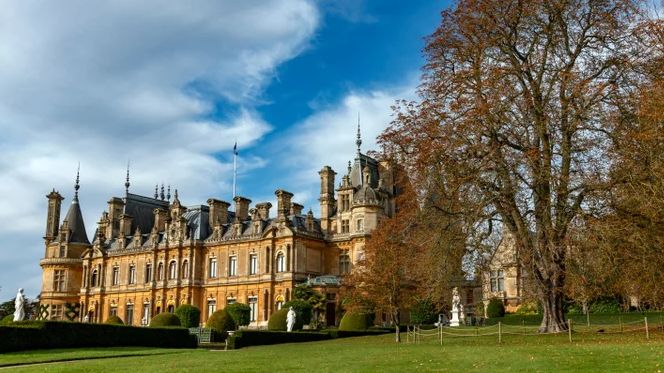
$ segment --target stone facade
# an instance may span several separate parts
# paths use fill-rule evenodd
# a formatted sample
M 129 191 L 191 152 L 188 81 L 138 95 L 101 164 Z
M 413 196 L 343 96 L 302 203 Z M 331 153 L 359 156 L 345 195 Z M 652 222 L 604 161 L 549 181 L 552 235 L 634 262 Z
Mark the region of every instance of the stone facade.
M 500 241 L 488 262 L 487 268 L 482 272 L 482 298 L 485 305 L 485 310 L 491 298 L 497 298 L 503 301 L 507 312 L 512 312 L 516 311 L 525 299 L 525 283 L 528 281 L 522 266 L 520 265 L 518 251 L 513 238 L 511 234 L 506 233 Z
M 327 165 L 320 170 L 320 217 L 314 217 L 312 211 L 303 212 L 303 206 L 292 201 L 293 194 L 283 190 L 276 190 L 277 205 L 274 214 L 270 202 L 257 203 L 252 208 L 250 199 L 236 196 L 231 203 L 212 198 L 204 205 L 184 206 L 176 190 L 172 202 L 161 187 L 151 198 L 130 193 L 128 177 L 124 197 L 111 198 L 98 223 L 91 243 L 87 237 L 77 196 L 79 186 L 77 177 L 75 197 L 64 221 L 58 226 L 62 196 L 54 191 L 48 195 L 47 225 L 45 239 L 45 258 L 40 261 L 42 268 L 41 317 L 49 319 L 67 319 L 101 323 L 114 313 L 128 324 L 142 325 L 159 312 L 167 312 L 182 304 L 192 304 L 201 309 L 201 321 L 205 322 L 212 312 L 234 302 L 249 304 L 252 308 L 252 327 L 264 326 L 272 313 L 292 297 L 292 291 L 297 284 L 309 281 L 316 288 L 325 294 L 328 301 L 326 320 L 330 325 L 338 322 L 335 312 L 339 298 L 337 294 L 342 278 L 362 256 L 366 238 L 382 219 L 394 215 L 394 168 L 387 162 L 380 162 L 361 153 L 358 129 L 357 155 L 335 190 L 335 172 Z

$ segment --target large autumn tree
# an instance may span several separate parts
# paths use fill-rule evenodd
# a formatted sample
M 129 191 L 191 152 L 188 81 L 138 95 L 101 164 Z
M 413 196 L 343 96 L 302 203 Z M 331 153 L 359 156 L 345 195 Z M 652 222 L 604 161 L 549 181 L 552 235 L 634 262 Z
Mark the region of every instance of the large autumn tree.
M 638 26 L 641 10 L 637 1 L 561 0 L 459 0 L 453 8 L 443 12 L 440 26 L 428 40 L 425 52 L 427 60 L 417 102 L 401 103 L 396 109 L 396 121 L 380 136 L 385 151 L 397 159 L 408 169 L 419 192 L 428 194 L 438 189 L 442 195 L 454 195 L 463 203 L 461 210 L 447 211 L 463 223 L 470 250 L 480 245 L 491 236 L 496 225 L 508 230 L 514 235 L 520 257 L 535 285 L 543 310 L 542 332 L 558 332 L 567 329 L 563 311 L 563 300 L 566 277 L 566 257 L 570 241 L 570 228 L 586 206 L 586 197 L 607 187 L 607 171 L 611 165 L 607 152 L 613 136 L 609 114 L 620 110 L 641 78 L 635 68 L 638 58 L 644 54 Z

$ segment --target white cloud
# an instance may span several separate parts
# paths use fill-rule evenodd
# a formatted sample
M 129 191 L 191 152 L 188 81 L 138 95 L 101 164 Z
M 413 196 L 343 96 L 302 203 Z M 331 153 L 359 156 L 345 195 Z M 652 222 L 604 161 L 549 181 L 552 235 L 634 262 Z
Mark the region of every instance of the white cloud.
M 89 235 L 94 231 L 95 223 L 110 195 L 122 195 L 126 160 L 132 159 L 132 190 L 150 196 L 156 182 L 165 181 L 179 188 L 183 203 L 200 203 L 210 196 L 230 192 L 231 166 L 214 155 L 229 151 L 236 139 L 240 147 L 259 141 L 271 128 L 252 109 L 280 63 L 294 57 L 306 48 L 319 23 L 318 9 L 308 0 L 163 2 L 159 1 L 120 1 L 110 2 L 62 1 L 50 3 L 17 0 L 4 2 L 0 20 L 0 145 L 4 153 L 0 160 L 0 194 L 3 200 L 0 212 L 0 240 L 3 244 L 3 259 L 0 265 L 0 299 L 10 298 L 19 286 L 24 286 L 31 297 L 38 293 L 41 271 L 37 264 L 43 255 L 43 235 L 46 201 L 44 196 L 53 186 L 66 196 L 62 214 L 69 208 L 77 162 L 81 162 L 81 202 Z M 220 99 L 233 103 L 239 110 L 220 122 L 210 119 L 215 101 Z M 250 163 L 259 168 L 265 161 L 256 157 Z

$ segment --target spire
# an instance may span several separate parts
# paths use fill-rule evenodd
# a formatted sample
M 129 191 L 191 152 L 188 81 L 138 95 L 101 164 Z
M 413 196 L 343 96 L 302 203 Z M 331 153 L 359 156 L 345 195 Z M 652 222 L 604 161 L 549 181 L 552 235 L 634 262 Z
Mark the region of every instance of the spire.
M 126 175 L 125 188 L 125 194 L 128 195 L 128 191 L 130 186 L 130 179 L 129 174 L 130 162 L 128 159 Z
M 170 189 L 171 191 L 170 185 L 168 185 L 167 188 L 167 197 L 166 195 L 167 201 L 170 201 L 171 195 Z M 176 193 L 177 195 L 177 190 Z
M 165 199 L 164 188 L 164 184 L 162 181 L 161 188 L 160 199 L 163 201 Z
M 79 180 L 81 179 L 79 177 L 80 173 L 80 161 L 77 168 L 77 172 L 75 184 L 74 190 L 75 188 L 75 193 L 74 198 L 72 202 L 74 203 L 78 203 L 78 191 L 80 188 Z
M 158 194 L 158 184 L 155 185 L 154 199 L 158 199 L 159 195 Z
M 78 191 L 80 188 L 80 162 L 77 171 L 76 181 L 74 189 L 75 189 L 75 194 L 67 214 L 64 219 L 67 223 L 70 230 L 69 242 L 89 244 L 81 211 L 78 198 Z
M 360 153 L 360 149 L 362 142 L 361 138 L 360 125 L 360 114 L 358 111 L 357 135 L 356 141 L 357 151 L 357 155 L 359 159 Z
M 177 201 L 179 202 L 178 194 L 178 190 L 176 189 L 175 188 L 174 195 L 174 202 Z M 169 200 L 170 198 L 170 185 L 169 187 Z

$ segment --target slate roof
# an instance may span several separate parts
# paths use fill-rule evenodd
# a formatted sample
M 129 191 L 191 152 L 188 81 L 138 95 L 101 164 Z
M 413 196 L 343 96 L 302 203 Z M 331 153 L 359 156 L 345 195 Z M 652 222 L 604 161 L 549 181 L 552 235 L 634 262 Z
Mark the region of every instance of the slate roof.
M 81 211 L 77 195 L 75 196 L 69 209 L 66 215 L 64 220 L 68 221 L 68 225 L 71 232 L 69 238 L 69 243 L 79 243 L 90 244 L 87 235 Z
M 138 226 L 143 233 L 150 232 L 154 224 L 154 211 L 157 207 L 168 211 L 170 202 L 134 194 L 128 193 L 124 199 L 125 204 L 123 213 L 132 217 L 132 226 L 130 232 L 134 232 Z

